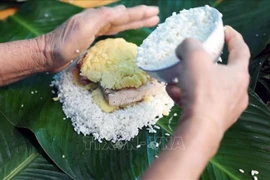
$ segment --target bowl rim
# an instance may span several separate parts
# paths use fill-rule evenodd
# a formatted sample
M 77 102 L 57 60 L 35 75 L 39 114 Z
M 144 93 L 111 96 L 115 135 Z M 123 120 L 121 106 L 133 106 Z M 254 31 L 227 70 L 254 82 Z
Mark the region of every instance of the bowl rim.
M 200 42 L 204 45 L 207 41 L 208 43 L 208 41 L 212 34 L 216 31 L 218 26 L 219 26 L 220 22 L 221 23 L 223 28 L 222 17 L 222 15 L 216 8 L 208 6 L 209 5 L 204 5 L 206 6 L 200 6 L 195 8 L 202 8 L 202 7 L 206 8 L 210 8 L 214 18 L 214 24 L 215 24 L 214 28 L 211 32 L 203 42 L 202 41 Z M 176 64 L 180 64 L 181 60 L 182 59 L 176 58 L 179 60 L 174 63 L 164 67 L 156 69 L 146 69 L 138 65 L 136 61 L 136 63 L 141 70 L 148 72 L 155 72 L 164 71 L 164 70 L 172 68 L 172 67 L 178 65 Z M 217 62 L 217 60 L 215 60 L 219 58 L 220 57 L 216 57 L 214 62 Z M 222 48 L 222 49 L 224 48 L 224 44 Z M 174 52 L 175 54 L 175 49 Z M 186 37 L 185 39 L 187 39 Z

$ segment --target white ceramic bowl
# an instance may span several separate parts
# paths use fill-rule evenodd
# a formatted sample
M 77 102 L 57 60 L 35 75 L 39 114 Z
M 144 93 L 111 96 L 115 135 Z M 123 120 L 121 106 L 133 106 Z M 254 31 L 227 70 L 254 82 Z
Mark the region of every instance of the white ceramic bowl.
M 215 63 L 218 61 L 224 45 L 224 29 L 223 25 L 222 16 L 219 12 L 219 11 L 213 8 L 212 9 L 213 16 L 216 18 L 216 25 L 213 31 L 203 43 L 203 46 Z M 139 67 L 152 77 L 156 78 L 157 80 L 171 84 L 175 84 L 180 75 L 179 68 L 181 61 L 177 60 L 175 64 L 169 66 L 161 69 L 156 70 L 152 70 L 144 69 L 143 67 Z M 170 58 L 174 58 L 176 57 L 174 54 L 170 56 Z

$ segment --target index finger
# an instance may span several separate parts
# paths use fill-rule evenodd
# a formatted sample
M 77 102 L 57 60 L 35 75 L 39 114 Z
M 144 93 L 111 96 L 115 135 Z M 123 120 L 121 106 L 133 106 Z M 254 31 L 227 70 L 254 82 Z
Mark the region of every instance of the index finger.
M 126 8 L 124 12 L 123 12 L 120 14 L 122 15 L 117 18 L 112 18 L 114 19 L 110 22 L 114 25 L 117 26 L 129 23 L 138 21 L 142 21 L 158 15 L 159 11 L 159 8 L 155 6 L 152 6 L 141 5 L 133 7 L 129 8 Z M 112 9 L 113 11 L 113 8 Z
M 225 29 L 225 40 L 228 46 L 229 53 L 228 64 L 229 65 L 234 65 L 232 64 L 238 65 L 242 67 L 247 68 L 249 63 L 250 53 L 249 49 L 244 40 L 241 34 L 239 33 L 231 27 L 230 26 L 226 26 Z

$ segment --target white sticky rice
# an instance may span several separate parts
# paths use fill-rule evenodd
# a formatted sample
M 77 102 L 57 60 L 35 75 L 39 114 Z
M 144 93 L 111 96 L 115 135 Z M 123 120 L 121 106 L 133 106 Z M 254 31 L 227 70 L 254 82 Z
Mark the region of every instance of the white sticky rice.
M 138 66 L 145 70 L 156 70 L 164 68 L 172 65 L 179 61 L 175 54 L 175 49 L 184 39 L 189 38 L 194 38 L 202 42 L 206 41 L 215 28 L 220 28 L 223 33 L 223 25 L 218 21 L 221 21 L 222 14 L 215 9 L 207 5 L 203 7 L 192 8 L 188 10 L 182 10 L 178 15 L 174 12 L 171 16 L 166 19 L 164 23 L 158 25 L 158 26 L 143 42 L 138 48 L 138 52 L 136 61 Z M 219 41 L 224 42 L 222 34 L 215 40 L 213 42 Z M 214 46 L 218 46 L 216 42 L 210 50 L 215 52 L 216 50 Z
M 76 85 L 73 81 L 73 73 L 69 70 L 65 70 L 55 76 L 51 84 L 59 89 L 58 97 L 62 105 L 63 110 L 66 116 L 71 119 L 74 129 L 78 134 L 82 133 L 84 135 L 92 135 L 100 142 L 105 140 L 114 142 L 124 140 L 128 141 L 135 137 L 144 126 L 149 127 L 154 124 L 162 117 L 164 112 L 169 112 L 174 103 L 167 94 L 164 86 L 164 93 L 155 97 L 150 101 L 146 102 L 141 102 L 134 106 L 130 106 L 124 109 L 118 110 L 112 113 L 104 113 L 93 101 L 90 92 L 83 88 Z

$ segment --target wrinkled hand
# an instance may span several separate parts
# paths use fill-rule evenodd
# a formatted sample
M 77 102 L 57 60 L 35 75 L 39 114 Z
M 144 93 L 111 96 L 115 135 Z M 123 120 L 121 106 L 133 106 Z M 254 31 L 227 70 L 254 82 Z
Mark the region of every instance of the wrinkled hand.
M 156 15 L 160 12 L 157 7 L 146 6 L 142 5 L 131 8 L 127 8 L 122 5 L 111 8 L 107 7 L 103 7 L 96 9 L 87 9 L 80 13 L 75 15 L 70 18 L 64 23 L 59 27 L 53 31 L 45 35 L 45 45 L 47 61 L 46 63 L 50 71 L 56 72 L 61 70 L 69 65 L 72 60 L 81 52 L 87 49 L 96 37 L 103 35 L 112 35 L 125 30 L 146 27 L 150 27 L 156 25 L 159 21 L 159 17 Z
M 183 107 L 184 115 L 191 116 L 195 116 L 195 119 L 207 121 L 216 125 L 215 127 L 224 132 L 233 124 L 248 105 L 248 96 L 247 92 L 249 81 L 248 67 L 250 55 L 248 47 L 239 33 L 230 27 L 226 26 L 225 29 L 226 42 L 228 46 L 229 52 L 228 65 L 218 65 L 214 64 L 209 56 L 203 48 L 202 45 L 199 41 L 191 39 L 186 40 L 177 48 L 176 53 L 179 59 L 183 60 L 179 70 L 181 73 L 179 84 L 180 90 L 177 86 L 169 85 L 167 87 L 167 92 L 179 105 Z

